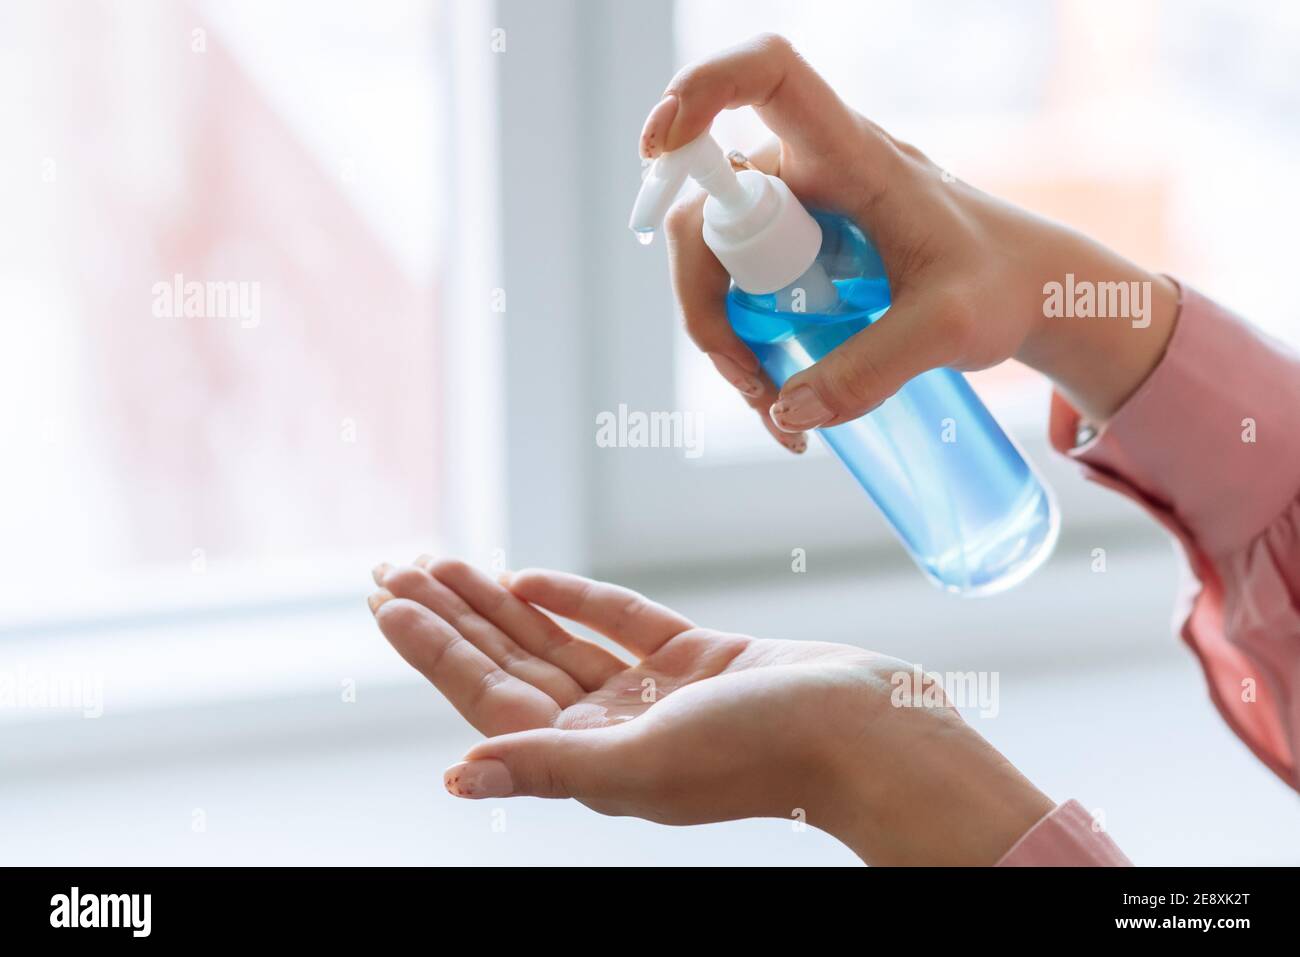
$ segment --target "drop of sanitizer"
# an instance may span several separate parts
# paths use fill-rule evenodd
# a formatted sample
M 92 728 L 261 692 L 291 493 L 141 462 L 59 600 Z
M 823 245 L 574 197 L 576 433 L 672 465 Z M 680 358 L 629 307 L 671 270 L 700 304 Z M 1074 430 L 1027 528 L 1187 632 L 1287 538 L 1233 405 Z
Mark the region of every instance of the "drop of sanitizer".
M 649 245 L 653 242 L 654 236 L 654 229 L 645 229 L 643 230 L 633 230 L 638 242 L 642 245 Z

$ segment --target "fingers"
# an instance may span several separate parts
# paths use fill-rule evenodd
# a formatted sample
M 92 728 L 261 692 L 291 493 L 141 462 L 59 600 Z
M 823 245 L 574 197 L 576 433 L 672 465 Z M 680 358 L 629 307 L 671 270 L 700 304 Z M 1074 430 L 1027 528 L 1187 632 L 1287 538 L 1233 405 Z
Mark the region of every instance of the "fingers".
M 397 597 L 411 600 L 426 607 L 507 673 L 535 687 L 547 695 L 563 709 L 585 695 L 585 689 L 572 677 L 556 666 L 526 651 L 497 627 L 477 613 L 458 595 L 442 583 L 434 579 L 422 568 L 408 566 L 376 572 L 382 586 Z
M 519 598 L 586 626 L 608 637 L 641 657 L 650 655 L 670 639 L 695 626 L 685 617 L 626 588 L 565 573 L 541 569 L 530 569 L 514 573 L 504 584 Z
M 776 425 L 770 414 L 771 407 L 780 399 L 776 388 L 765 378 L 763 392 L 755 398 L 746 397 L 746 401 L 756 412 L 767 432 L 783 447 L 797 456 L 806 452 L 808 444 L 806 434 L 802 431 L 785 431 Z
M 782 387 L 778 401 L 771 408 L 771 418 L 783 431 L 792 432 L 841 424 L 875 409 L 914 376 L 947 363 L 957 352 L 961 332 L 965 325 L 963 302 L 949 294 L 900 298 L 884 315 L 809 368 L 790 378 Z
M 556 666 L 569 675 L 586 691 L 593 691 L 603 686 L 613 676 L 627 669 L 627 664 L 601 646 L 572 635 L 549 617 L 515 595 L 478 569 L 465 562 L 451 559 L 436 561 L 416 561 L 435 579 L 457 594 L 476 612 L 529 653 Z
M 529 796 L 548 798 L 576 798 L 593 804 L 607 813 L 617 809 L 610 803 L 637 786 L 625 767 L 626 735 L 622 727 L 579 730 L 544 729 L 505 735 L 480 743 L 467 754 L 465 759 L 444 771 L 444 785 L 453 796 L 477 799 L 492 797 Z
M 393 597 L 385 590 L 372 597 L 371 604 L 381 631 L 403 658 L 425 676 L 450 702 L 467 721 L 483 734 L 494 735 L 549 725 L 559 713 L 557 703 L 542 691 L 510 675 L 428 608 L 414 601 Z
M 784 141 L 800 148 L 826 152 L 843 139 L 844 131 L 853 121 L 853 115 L 830 87 L 782 36 L 762 35 L 681 70 L 668 86 L 664 100 L 649 114 L 641 137 L 641 153 L 649 158 L 684 145 L 705 131 L 719 111 L 753 105 L 766 125 Z

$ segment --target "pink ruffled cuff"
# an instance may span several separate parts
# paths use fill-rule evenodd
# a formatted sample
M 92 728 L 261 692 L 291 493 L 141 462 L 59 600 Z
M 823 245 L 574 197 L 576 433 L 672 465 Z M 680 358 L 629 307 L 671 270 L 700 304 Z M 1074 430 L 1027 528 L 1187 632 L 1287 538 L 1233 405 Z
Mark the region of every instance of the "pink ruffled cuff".
M 1180 316 L 1162 360 L 1135 393 L 1099 432 L 1079 444 L 1081 417 L 1059 394 L 1053 396 L 1049 434 L 1056 449 L 1080 463 L 1087 478 L 1136 500 L 1181 543 L 1190 573 L 1179 633 L 1203 666 L 1210 696 L 1228 724 L 1262 762 L 1293 787 L 1300 789 L 1295 757 L 1300 743 L 1300 426 L 1300 357 L 1222 308 L 1183 285 Z M 1001 865 L 1125 865 L 1128 860 L 1076 802 L 1070 800 L 1039 822 L 1002 858 Z

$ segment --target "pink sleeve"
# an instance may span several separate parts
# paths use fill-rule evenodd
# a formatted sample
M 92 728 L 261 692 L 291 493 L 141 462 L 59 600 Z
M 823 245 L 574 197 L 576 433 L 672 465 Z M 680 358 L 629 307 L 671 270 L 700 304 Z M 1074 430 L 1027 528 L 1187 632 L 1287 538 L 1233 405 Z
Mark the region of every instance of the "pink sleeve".
M 1094 823 L 1094 819 L 1077 801 L 1071 800 L 1059 806 L 1033 826 L 999 861 L 997 866 L 1131 866 L 1131 862 L 1111 839 Z
M 1230 727 L 1264 764 L 1291 786 L 1300 789 L 1295 757 L 1300 740 L 1300 424 L 1300 357 L 1184 285 L 1180 316 L 1163 358 L 1139 389 L 1099 432 L 1079 444 L 1081 417 L 1059 394 L 1053 397 L 1050 430 L 1054 447 L 1081 463 L 1087 477 L 1137 500 L 1181 543 L 1187 566 L 1185 593 L 1178 612 L 1180 634 L 1204 667 L 1209 695 Z M 1106 863 L 1108 854 L 1124 858 L 1104 834 L 1096 834 L 1081 807 L 1069 801 L 1031 829 L 1004 858 L 1001 864 Z

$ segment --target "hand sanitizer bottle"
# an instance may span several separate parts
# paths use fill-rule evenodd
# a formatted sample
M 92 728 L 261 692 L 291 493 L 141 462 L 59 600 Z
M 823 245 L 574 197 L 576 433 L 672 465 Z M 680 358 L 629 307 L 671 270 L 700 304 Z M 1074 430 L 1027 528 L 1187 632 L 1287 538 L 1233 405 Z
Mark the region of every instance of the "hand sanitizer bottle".
M 958 371 L 942 368 L 920 374 L 868 415 L 818 432 L 884 514 L 921 570 L 942 589 L 968 596 L 991 594 L 1021 582 L 1050 555 L 1060 521 L 1051 493 Z M 843 216 L 805 210 L 782 180 L 751 169 L 736 172 L 708 132 L 685 146 L 660 156 L 649 169 L 635 204 L 629 227 L 648 243 L 689 175 L 710 194 L 704 206 L 703 238 L 734 280 L 726 303 L 730 322 L 778 388 L 880 317 L 890 306 L 889 286 L 882 259 L 859 227 Z

